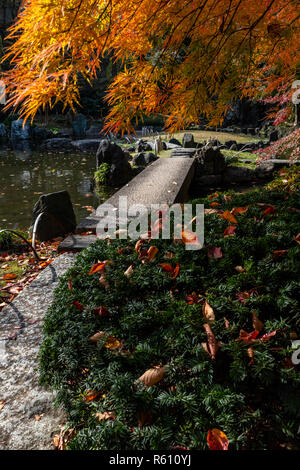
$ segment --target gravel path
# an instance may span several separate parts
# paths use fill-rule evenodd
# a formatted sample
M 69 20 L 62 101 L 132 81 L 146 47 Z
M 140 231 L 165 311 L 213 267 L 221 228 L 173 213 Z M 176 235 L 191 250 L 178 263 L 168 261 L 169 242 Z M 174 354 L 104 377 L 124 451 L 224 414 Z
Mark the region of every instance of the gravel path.
M 14 301 L 0 312 L 0 449 L 22 449 L 31 450 L 36 449 L 45 450 L 54 448 L 52 444 L 53 435 L 64 421 L 64 415 L 61 409 L 53 408 L 54 394 L 38 385 L 38 374 L 37 370 L 39 347 L 42 340 L 42 327 L 43 319 L 53 297 L 53 292 L 58 284 L 59 278 L 73 265 L 76 255 L 66 253 L 58 257 L 44 270 L 39 274 L 37 278 L 18 295 Z

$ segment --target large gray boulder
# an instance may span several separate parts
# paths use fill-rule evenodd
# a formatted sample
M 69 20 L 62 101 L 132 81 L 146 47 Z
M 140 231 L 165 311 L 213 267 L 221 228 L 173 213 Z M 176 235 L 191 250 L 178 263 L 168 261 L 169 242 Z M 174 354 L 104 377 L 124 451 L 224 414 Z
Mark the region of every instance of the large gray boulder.
M 259 163 L 255 169 L 257 177 L 261 179 L 267 179 L 274 173 L 275 169 L 275 164 L 271 161 L 266 160 Z
M 35 126 L 30 128 L 30 137 L 34 145 L 35 144 L 39 144 L 45 140 L 53 138 L 54 136 L 53 132 L 45 128 L 42 128 L 38 126 Z
M 217 147 L 221 147 L 222 145 L 222 143 L 217 139 L 212 140 L 210 143 L 209 141 L 209 146 Z
M 133 156 L 132 160 L 132 164 L 135 166 L 146 166 L 145 158 L 145 154 L 142 152 Z
M 148 165 L 157 160 L 160 157 L 158 157 L 154 154 L 151 152 L 147 152 L 145 155 L 145 161 L 146 165 Z
M 72 141 L 72 144 L 75 149 L 80 151 L 83 152 L 95 152 L 98 150 L 100 142 L 104 139 L 84 139 L 80 140 Z
M 195 178 L 195 181 L 199 186 L 204 187 L 214 187 L 220 185 L 222 181 L 222 175 L 204 175 L 206 176 L 202 176 Z
M 112 186 L 121 186 L 125 184 L 129 181 L 133 174 L 131 165 L 128 161 L 128 157 L 118 145 L 107 140 L 108 139 L 103 139 L 100 143 L 96 155 L 96 165 L 98 169 L 102 163 L 106 163 L 110 165 L 110 171 L 108 180 L 108 184 Z
M 175 138 L 171 138 L 169 141 L 170 144 L 175 144 L 173 145 L 179 146 L 181 147 L 182 145 L 179 140 Z
M 193 134 L 189 133 L 185 133 L 182 140 L 182 144 L 184 148 L 195 148 L 197 147 L 197 143 L 194 141 L 194 137 Z
M 199 177 L 206 175 L 218 175 L 224 172 L 226 166 L 225 159 L 223 155 L 220 150 L 216 147 L 209 146 L 197 151 L 196 160 L 196 173 Z
M 74 151 L 74 147 L 72 144 L 72 139 L 70 138 L 51 138 L 53 139 L 48 139 L 42 143 L 41 148 L 40 146 L 41 150 L 43 150 L 48 151 L 54 153 L 68 153 Z
M 137 141 L 135 145 L 135 150 L 137 153 L 150 151 L 153 150 L 154 144 L 154 142 L 152 143 L 146 141 L 142 139 L 141 139 Z
M 77 140 L 84 139 L 86 135 L 87 126 L 87 122 L 86 118 L 83 114 L 77 113 L 79 114 L 76 114 L 74 119 L 72 122 L 73 134 L 75 139 Z
M 76 225 L 76 218 L 73 209 L 72 203 L 68 191 L 60 191 L 58 192 L 52 193 L 41 196 L 37 203 L 35 205 L 33 211 L 33 219 L 31 229 L 32 231 L 36 218 L 42 213 L 41 217 L 38 222 L 36 234 L 38 240 L 43 241 L 50 240 L 58 236 L 62 236 L 75 231 Z
M 57 138 L 72 138 L 73 134 L 73 130 L 70 128 L 62 128 L 57 132 L 55 133 L 54 137 Z
M 228 140 L 230 141 L 226 141 L 224 145 L 229 149 L 231 149 L 231 147 L 236 145 L 238 143 L 234 140 Z
M 12 144 L 18 143 L 21 140 L 29 140 L 30 138 L 30 125 L 27 120 L 24 125 L 24 119 L 17 119 L 19 120 L 12 121 L 11 126 L 11 136 L 10 134 Z
M 0 143 L 3 142 L 5 142 L 7 138 L 7 129 L 4 123 L 0 123 Z
M 150 152 L 145 153 L 141 152 L 142 153 L 137 154 L 133 157 L 132 162 L 134 166 L 146 166 L 157 160 L 160 157 L 158 157 L 154 154 Z
M 86 133 L 86 137 L 90 139 L 97 139 L 101 138 L 101 139 L 105 138 L 104 134 L 101 131 L 103 127 L 103 123 L 101 122 L 98 123 L 94 121 L 87 130 Z
M 225 171 L 223 175 L 223 182 L 227 184 L 234 183 L 243 183 L 252 181 L 256 176 L 256 171 L 249 168 L 243 167 L 228 166 Z

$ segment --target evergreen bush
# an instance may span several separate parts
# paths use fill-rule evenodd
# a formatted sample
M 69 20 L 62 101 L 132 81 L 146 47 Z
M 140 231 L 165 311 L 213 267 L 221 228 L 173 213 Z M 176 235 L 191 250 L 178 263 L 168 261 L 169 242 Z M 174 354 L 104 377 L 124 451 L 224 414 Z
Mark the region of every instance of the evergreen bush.
M 211 210 L 205 217 L 205 248 L 188 252 L 183 244 L 166 240 L 151 240 L 142 248 L 157 247 L 159 252 L 151 262 L 142 263 L 132 240 L 98 241 L 79 255 L 75 264 L 62 278 L 44 323 L 44 339 L 40 354 L 41 383 L 50 386 L 58 392 L 57 402 L 65 406 L 68 416 L 68 425 L 76 431 L 67 448 L 80 450 L 171 449 L 176 446 L 200 450 L 207 449 L 206 437 L 208 429 L 217 428 L 225 432 L 230 441 L 229 449 L 244 450 L 297 448 L 300 415 L 298 366 L 292 363 L 292 339 L 299 338 L 300 264 L 299 225 L 300 193 L 261 189 L 244 194 L 220 193 L 194 202 L 202 203 Z M 204 315 L 206 302 L 213 308 L 215 319 L 208 321 L 219 345 L 215 359 L 206 351 L 208 338 L 203 326 L 208 322 Z M 246 206 L 247 210 L 236 214 L 237 221 L 235 235 L 225 236 L 224 232 L 231 224 L 217 212 Z M 157 366 L 166 366 L 165 374 L 157 383 L 148 387 L 138 380 L 146 371 Z M 255 329 L 260 331 L 257 341 L 242 340 L 241 329 L 249 333 Z M 176 278 L 161 266 L 162 262 L 180 268 Z M 99 271 L 89 275 L 93 265 L 106 260 L 104 275 Z M 210 258 L 212 247 L 221 248 L 222 258 Z M 90 338 L 98 332 L 105 332 L 94 343 Z M 134 269 L 128 277 L 129 266 Z
M 109 180 L 110 166 L 108 163 L 102 163 L 94 174 L 95 181 L 97 185 L 107 185 Z

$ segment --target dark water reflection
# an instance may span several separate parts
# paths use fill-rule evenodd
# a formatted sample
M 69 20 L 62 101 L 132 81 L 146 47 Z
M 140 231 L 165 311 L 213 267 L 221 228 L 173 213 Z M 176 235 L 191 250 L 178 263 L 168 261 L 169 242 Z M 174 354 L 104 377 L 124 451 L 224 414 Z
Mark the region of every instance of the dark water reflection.
M 93 192 L 91 186 L 93 174 L 95 170 L 95 154 L 59 154 L 33 153 L 29 150 L 15 150 L 14 152 L 0 149 L 0 228 L 14 228 L 27 229 L 31 223 L 32 209 L 35 203 L 39 199 L 40 195 L 61 190 L 68 190 L 71 197 L 78 222 L 90 213 L 84 206 L 91 206 L 96 207 L 114 192 L 106 190 L 99 196 Z

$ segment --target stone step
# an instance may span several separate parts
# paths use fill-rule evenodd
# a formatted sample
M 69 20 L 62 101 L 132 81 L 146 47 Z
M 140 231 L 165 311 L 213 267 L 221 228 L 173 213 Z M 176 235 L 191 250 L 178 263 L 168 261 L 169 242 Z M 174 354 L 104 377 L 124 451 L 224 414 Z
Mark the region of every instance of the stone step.
M 97 236 L 95 235 L 88 235 L 84 236 L 80 235 L 69 235 L 58 247 L 58 251 L 61 252 L 79 252 L 88 247 L 97 240 Z
M 177 147 L 179 148 L 174 148 L 170 156 L 172 158 L 191 158 L 195 155 L 196 151 L 196 148 L 187 148 Z
M 96 233 L 96 227 L 99 221 L 100 221 L 100 217 L 96 217 L 96 211 L 94 211 L 91 215 L 81 220 L 81 222 L 77 225 L 76 229 L 76 233 L 79 234 L 92 231 L 94 233 Z

